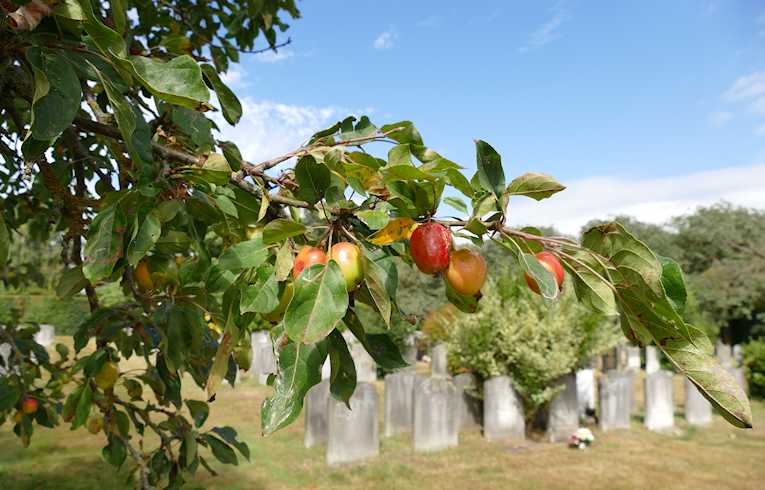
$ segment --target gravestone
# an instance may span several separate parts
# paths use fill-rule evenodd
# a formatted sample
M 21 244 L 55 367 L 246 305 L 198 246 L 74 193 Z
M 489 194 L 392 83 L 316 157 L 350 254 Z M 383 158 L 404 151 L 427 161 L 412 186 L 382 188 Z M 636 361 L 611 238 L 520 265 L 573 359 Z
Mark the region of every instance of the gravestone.
M 522 402 L 511 381 L 509 376 L 498 376 L 487 379 L 484 383 L 484 407 L 483 411 L 484 437 L 489 441 L 494 441 L 509 438 L 525 439 L 525 422 Z
M 633 371 L 639 371 L 641 368 L 640 347 L 632 346 L 627 346 L 626 349 L 626 369 Z
M 744 370 L 741 368 L 734 367 L 730 367 L 726 369 L 734 378 L 741 388 L 746 392 L 748 392 L 748 387 L 745 376 Z
M 573 372 L 562 377 L 558 383 L 563 385 L 563 390 L 556 395 L 550 402 L 547 411 L 546 423 L 547 429 L 547 437 L 550 442 L 558 442 L 565 441 L 579 428 L 579 420 L 576 375 Z
M 601 357 L 601 371 L 611 370 L 618 369 L 619 361 L 619 349 L 613 348 L 604 353 Z
M 431 347 L 431 376 L 436 377 L 449 377 L 447 358 L 447 345 L 443 343 L 437 343 Z
M 305 404 L 305 417 L 304 446 L 307 448 L 326 443 L 328 435 L 328 405 L 330 394 L 330 383 L 327 378 L 308 390 L 304 400 Z
M 54 343 L 55 337 L 55 329 L 53 325 L 43 324 L 39 324 L 39 330 L 34 336 L 35 343 L 36 342 L 44 347 L 48 347 Z
M 694 384 L 687 378 L 684 379 L 684 415 L 687 422 L 692 425 L 703 426 L 711 424 L 712 420 L 712 407 L 709 401 L 705 398 Z
M 482 411 L 481 401 L 470 393 L 477 388 L 477 381 L 474 375 L 470 373 L 461 373 L 454 377 L 454 382 L 457 389 L 457 403 L 459 414 L 459 430 L 477 427 L 481 425 Z
M 731 346 L 722 342 L 722 340 L 718 340 L 715 347 L 715 352 L 718 359 L 722 366 L 725 368 L 733 367 L 733 362 L 732 355 Z
M 269 374 L 277 372 L 277 367 L 270 336 L 268 331 L 257 331 L 252 333 L 251 339 L 252 345 L 252 366 L 249 373 L 261 384 L 265 385 Z
M 651 374 L 660 370 L 659 351 L 657 347 L 653 346 L 645 346 L 646 362 L 646 366 L 645 368 L 646 374 Z
M 331 378 L 331 363 L 329 357 L 327 357 L 327 358 L 323 365 L 322 366 L 322 372 L 321 374 L 322 380 Z
M 406 336 L 404 340 L 404 348 L 402 354 L 403 359 L 408 363 L 408 367 L 404 369 L 407 369 L 414 371 L 416 369 L 417 355 L 416 336 L 413 334 Z
M 743 364 L 743 349 L 741 344 L 737 344 L 732 347 L 733 366 L 737 367 L 741 367 Z
M 330 465 L 356 462 L 374 457 L 379 454 L 378 396 L 374 384 L 363 382 L 358 384 L 350 400 L 351 409 L 349 410 L 344 403 L 329 397 L 328 402 L 328 433 L 326 459 Z
M 377 364 L 362 345 L 350 331 L 342 333 L 346 340 L 347 344 L 355 365 L 358 382 L 366 382 L 371 383 L 377 381 Z
M 595 381 L 595 373 L 594 369 L 584 369 L 577 371 L 576 376 L 577 396 L 579 417 L 585 417 L 589 410 L 595 410 L 596 406 Z
M 401 433 L 412 431 L 413 417 L 413 405 L 414 383 L 416 375 L 410 370 L 406 369 L 385 376 L 384 407 L 384 436 L 389 437 Z
M 7 343 L 2 343 L 4 344 L 0 344 L 0 375 L 4 375 L 7 374 L 10 361 L 11 350 L 11 345 Z
M 630 418 L 633 381 L 632 374 L 627 372 L 615 370 L 609 370 L 601 379 L 599 385 L 599 394 L 600 408 L 599 423 L 601 430 L 606 431 L 616 429 L 630 429 Z
M 644 424 L 649 430 L 656 431 L 668 429 L 674 427 L 673 372 L 665 370 L 660 370 L 647 376 L 645 382 L 645 417 Z
M 457 389 L 451 380 L 441 377 L 425 377 L 417 376 L 414 382 L 413 411 L 413 446 L 415 451 L 435 451 L 458 445 L 458 428 Z

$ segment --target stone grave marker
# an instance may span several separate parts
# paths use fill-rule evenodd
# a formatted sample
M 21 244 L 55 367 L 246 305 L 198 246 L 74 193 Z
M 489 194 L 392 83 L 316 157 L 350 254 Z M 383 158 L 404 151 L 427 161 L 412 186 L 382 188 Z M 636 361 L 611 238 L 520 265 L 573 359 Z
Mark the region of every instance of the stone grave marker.
M 733 367 L 733 362 L 731 346 L 722 342 L 722 340 L 718 340 L 715 346 L 715 352 L 718 359 L 722 366 L 725 368 Z
M 687 422 L 692 425 L 701 426 L 705 426 L 711 424 L 712 420 L 712 407 L 709 401 L 703 396 L 695 385 L 687 378 L 684 379 L 684 415 Z
M 347 344 L 355 365 L 357 377 L 357 382 L 366 382 L 371 383 L 377 381 L 377 367 L 376 363 L 363 346 L 350 331 L 342 333 L 346 340 Z
M 326 443 L 328 436 L 328 406 L 330 395 L 329 387 L 330 383 L 328 379 L 324 379 L 319 383 L 308 390 L 304 400 L 305 408 L 305 415 L 304 446 L 307 448 Z
M 403 359 L 408 363 L 407 369 L 414 371 L 416 369 L 417 357 L 416 335 L 412 334 L 407 336 L 404 340 L 404 348 L 402 354 Z
M 577 371 L 576 376 L 577 395 L 579 416 L 581 417 L 585 417 L 587 412 L 596 409 L 595 370 L 593 369 L 584 369 Z
M 328 400 L 328 434 L 326 458 L 328 464 L 332 465 L 356 462 L 375 457 L 379 454 L 378 394 L 373 384 L 364 382 L 359 382 L 350 400 L 351 409 L 349 410 L 344 403 L 336 400 L 330 396 Z
M 477 427 L 481 426 L 482 412 L 482 408 L 481 401 L 474 396 L 470 395 L 470 391 L 476 387 L 477 383 L 476 377 L 470 373 L 461 373 L 454 377 L 454 382 L 457 389 L 457 402 L 459 414 L 459 430 Z
M 35 343 L 36 342 L 44 347 L 48 347 L 52 345 L 55 339 L 55 329 L 53 325 L 43 324 L 39 324 L 39 330 L 34 336 Z
M 737 383 L 741 386 L 744 391 L 748 393 L 748 386 L 743 368 L 735 367 L 730 367 L 726 370 L 733 376 Z
M 645 382 L 645 417 L 644 424 L 649 430 L 658 431 L 673 428 L 674 422 L 673 372 L 665 370 L 660 370 L 647 376 Z
M 579 426 L 579 416 L 576 376 L 573 372 L 562 377 L 559 383 L 563 385 L 563 390 L 552 399 L 548 407 L 546 421 L 547 431 L 546 429 L 547 437 L 550 442 L 558 442 L 567 441 L 571 434 L 575 432 Z
M 438 343 L 431 347 L 431 376 L 436 377 L 449 377 L 447 358 L 447 345 L 443 343 Z
M 630 429 L 630 420 L 633 379 L 631 373 L 615 370 L 610 370 L 600 379 L 599 390 L 599 399 L 600 403 L 599 412 L 599 423 L 601 430 L 626 429 Z
M 412 431 L 413 417 L 413 402 L 415 374 L 411 370 L 408 369 L 385 375 L 384 408 L 384 436 L 389 437 L 398 434 Z
M 655 346 L 649 346 L 651 345 L 645 347 L 646 361 L 646 366 L 645 368 L 646 374 L 651 374 L 660 370 L 660 354 L 658 348 Z
M 489 442 L 509 438 L 525 439 L 525 422 L 522 402 L 520 398 L 512 384 L 510 377 L 506 376 L 498 376 L 487 379 L 484 383 L 484 407 L 483 412 L 484 436 Z
M 413 411 L 413 446 L 416 451 L 435 451 L 458 445 L 458 428 L 457 389 L 451 380 L 441 377 L 425 377 L 417 376 L 414 382 Z

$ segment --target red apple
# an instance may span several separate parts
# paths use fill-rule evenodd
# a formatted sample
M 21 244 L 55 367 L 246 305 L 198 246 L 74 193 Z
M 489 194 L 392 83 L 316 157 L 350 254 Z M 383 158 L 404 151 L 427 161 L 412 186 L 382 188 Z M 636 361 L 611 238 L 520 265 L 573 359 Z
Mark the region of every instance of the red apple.
M 449 268 L 449 258 L 452 239 L 449 229 L 442 225 L 437 223 L 430 222 L 422 224 L 415 229 L 410 238 L 410 251 L 412 258 L 420 271 L 429 274 L 435 274 Z
M 364 272 L 363 268 L 362 253 L 360 249 L 357 245 L 347 242 L 339 242 L 332 246 L 330 252 L 330 258 L 338 263 L 346 283 L 346 287 L 347 291 L 351 291 L 359 285 L 363 278 Z
M 38 409 L 39 403 L 37 399 L 33 398 L 25 398 L 22 402 L 21 408 L 23 413 L 27 415 L 34 414 Z
M 554 275 L 559 289 L 563 282 L 565 272 L 558 258 L 552 253 L 547 251 L 543 251 L 536 254 L 535 256 L 542 266 Z M 537 283 L 528 273 L 524 273 L 525 280 L 530 289 L 540 295 L 540 290 Z
M 292 274 L 293 278 L 297 278 L 304 269 L 315 264 L 326 264 L 328 260 L 326 253 L 322 250 L 318 248 L 310 246 L 304 246 L 297 255 L 294 262 Z
M 474 296 L 479 293 L 485 281 L 487 271 L 485 262 L 481 255 L 469 249 L 462 249 L 451 252 L 450 261 L 446 274 L 446 279 L 452 287 L 459 293 L 466 296 Z

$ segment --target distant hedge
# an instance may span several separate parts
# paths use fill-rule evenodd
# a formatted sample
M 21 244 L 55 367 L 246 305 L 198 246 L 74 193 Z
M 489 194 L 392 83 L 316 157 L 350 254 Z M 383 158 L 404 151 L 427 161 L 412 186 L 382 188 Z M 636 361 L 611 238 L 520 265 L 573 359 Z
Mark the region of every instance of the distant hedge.
M 54 295 L 37 295 L 33 294 L 19 295 L 0 295 L 0 325 L 11 321 L 13 308 L 19 309 L 22 313 L 21 318 L 22 322 L 33 322 L 53 325 L 57 335 L 71 335 L 75 333 L 78 326 L 90 314 L 86 297 L 73 297 L 62 301 Z

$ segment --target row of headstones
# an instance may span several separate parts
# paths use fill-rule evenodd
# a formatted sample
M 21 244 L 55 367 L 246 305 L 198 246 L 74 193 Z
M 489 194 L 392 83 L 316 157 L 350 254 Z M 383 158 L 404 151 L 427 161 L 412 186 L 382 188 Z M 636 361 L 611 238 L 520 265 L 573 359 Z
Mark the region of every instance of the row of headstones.
M 36 342 L 44 347 L 48 347 L 52 345 L 55 340 L 55 328 L 53 325 L 41 324 L 38 331 L 34 336 L 35 343 Z M 11 345 L 7 343 L 0 344 L 0 375 L 5 375 L 7 372 L 7 368 L 12 350 Z
M 740 368 L 743 363 L 743 353 L 742 346 L 738 344 L 732 346 L 721 341 L 718 341 L 715 347 L 715 352 L 718 359 L 722 366 L 727 369 L 736 368 Z M 635 346 L 623 346 L 616 349 L 616 365 L 609 366 L 612 368 L 619 368 L 629 370 L 641 370 L 641 363 L 640 348 Z M 648 375 L 661 369 L 659 348 L 653 346 L 645 346 L 645 370 Z

